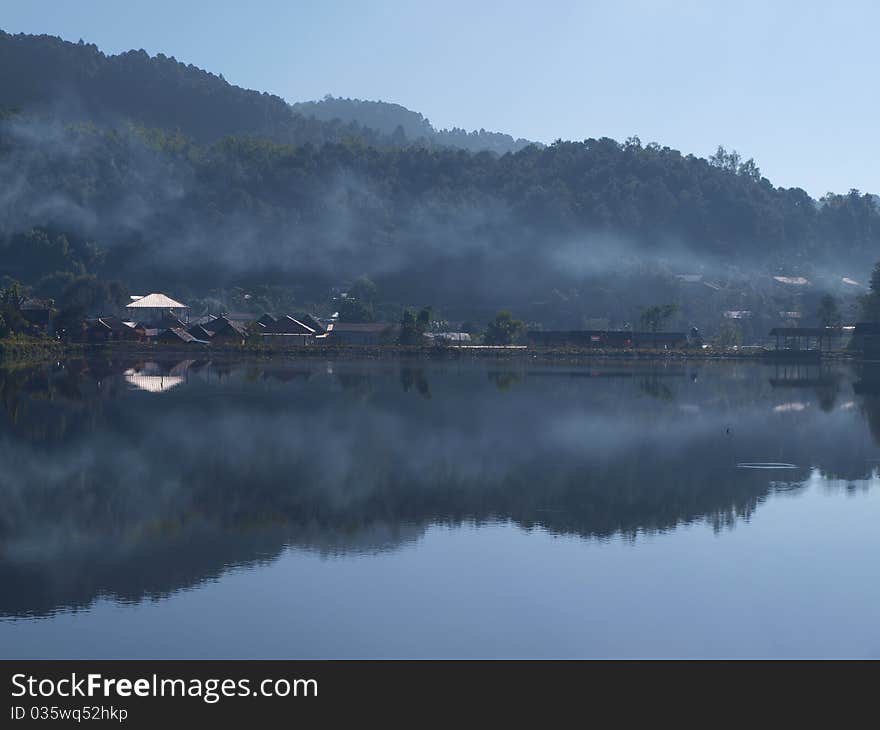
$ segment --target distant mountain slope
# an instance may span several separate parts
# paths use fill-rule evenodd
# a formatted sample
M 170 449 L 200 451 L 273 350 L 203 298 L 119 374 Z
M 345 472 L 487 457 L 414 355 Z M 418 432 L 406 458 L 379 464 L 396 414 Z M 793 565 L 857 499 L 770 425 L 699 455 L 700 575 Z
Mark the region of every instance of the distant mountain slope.
M 336 98 L 328 94 L 322 101 L 311 101 L 292 103 L 292 108 L 300 114 L 323 120 L 339 119 L 346 121 L 354 121 L 388 135 L 393 134 L 399 125 L 409 140 L 422 137 L 430 137 L 436 133 L 432 125 L 422 114 L 410 110 L 398 104 L 379 101 L 370 101 L 355 99 Z
M 486 150 L 501 154 L 518 151 L 533 143 L 525 139 L 516 139 L 507 134 L 482 130 L 469 132 L 463 129 L 438 130 L 421 114 L 394 103 L 337 98 L 328 95 L 321 101 L 298 102 L 292 105 L 293 109 L 303 115 L 326 121 L 338 120 L 355 123 L 393 137 L 402 132 L 409 141 L 424 140 L 445 146 L 457 147 L 474 152 Z
M 107 56 L 93 44 L 67 42 L 51 35 L 13 35 L 0 31 L 0 107 L 45 113 L 69 120 L 85 120 L 108 126 L 119 126 L 124 120 L 167 130 L 179 130 L 199 143 L 211 143 L 227 136 L 252 136 L 278 142 L 298 144 L 322 144 L 356 137 L 375 147 L 416 143 L 456 147 L 475 152 L 489 150 L 500 154 L 525 148 L 530 142 L 483 130 L 469 133 L 460 129 L 436 131 L 422 115 L 395 104 L 328 98 L 320 102 L 307 102 L 290 105 L 278 96 L 245 89 L 229 84 L 224 78 L 162 54 L 152 57 L 142 50 Z M 400 125 L 404 136 L 395 133 Z
M 509 155 L 475 154 L 432 140 L 403 144 L 396 139 L 431 127 L 426 119 L 401 107 L 343 100 L 322 109 L 358 108 L 359 124 L 301 116 L 279 98 L 230 86 L 220 77 L 163 57 L 150 58 L 142 51 L 107 57 L 91 45 L 66 43 L 56 38 L 0 35 L 0 287 L 6 276 L 35 287 L 36 295 L 57 298 L 88 274 L 123 281 L 135 291 L 167 291 L 180 298 L 232 284 L 272 284 L 291 288 L 302 303 L 365 273 L 375 280 L 385 302 L 431 304 L 490 313 L 501 306 L 517 310 L 520 317 L 571 328 L 600 318 L 619 325 L 639 321 L 639 306 L 679 302 L 682 320 L 705 328 L 726 322 L 722 312 L 750 310 L 761 327 L 794 311 L 811 313 L 822 290 L 849 296 L 850 280 L 863 281 L 880 250 L 880 210 L 873 196 L 856 191 L 815 200 L 802 190 L 775 188 L 753 162 L 721 148 L 708 160 L 633 137 L 622 143 L 607 138 L 529 146 Z M 812 289 L 773 279 L 772 275 L 809 279 Z M 69 124 L 74 119 L 106 124 Z
M 53 36 L 13 35 L 0 31 L 0 106 L 50 114 L 54 117 L 72 120 L 86 120 L 117 126 L 121 121 L 128 120 L 172 131 L 178 129 L 198 142 L 212 142 L 229 135 L 261 137 L 279 142 L 319 144 L 357 135 L 369 142 L 377 142 L 379 136 L 355 125 L 319 121 L 296 114 L 284 100 L 277 96 L 243 89 L 230 84 L 219 76 L 160 54 L 152 58 L 144 51 L 131 51 L 114 56 L 102 53 L 94 44 L 71 43 Z

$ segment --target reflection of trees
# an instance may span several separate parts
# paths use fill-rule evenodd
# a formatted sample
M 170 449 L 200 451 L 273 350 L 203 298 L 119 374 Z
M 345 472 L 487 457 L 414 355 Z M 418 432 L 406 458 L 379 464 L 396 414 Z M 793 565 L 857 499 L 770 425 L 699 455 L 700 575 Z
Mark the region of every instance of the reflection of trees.
M 523 377 L 522 373 L 511 371 L 490 371 L 488 374 L 489 381 L 493 383 L 498 391 L 506 391 L 510 390 L 512 386 L 522 381 Z
M 861 404 L 861 411 L 866 420 L 871 434 L 875 442 L 880 446 L 880 364 L 864 363 L 860 366 L 859 379 L 853 386 L 855 393 L 860 396 Z
M 641 392 L 651 397 L 659 400 L 670 401 L 675 399 L 673 391 L 655 374 L 642 377 L 639 382 Z
M 423 397 L 429 399 L 431 398 L 430 387 L 425 372 L 424 368 L 420 368 L 402 367 L 400 371 L 400 380 L 402 391 L 407 392 L 414 387 L 416 391 Z
M 372 391 L 372 380 L 368 374 L 346 371 L 336 372 L 336 379 L 343 390 L 362 396 L 368 396 Z
M 776 363 L 774 367 L 774 375 L 768 380 L 773 388 L 809 389 L 815 393 L 820 409 L 826 412 L 832 412 L 835 406 L 841 389 L 841 373 L 822 364 L 794 363 Z
M 787 460 L 806 467 L 790 475 L 795 482 L 805 479 L 808 465 L 866 464 L 850 430 L 830 440 L 821 426 L 828 417 L 815 410 L 769 419 L 765 376 L 754 370 L 753 379 L 678 381 L 681 398 L 700 407 L 686 412 L 640 396 L 643 379 L 631 377 L 526 378 L 504 398 L 493 397 L 485 368 L 463 369 L 448 380 L 442 371 L 430 373 L 445 386 L 442 397 L 428 403 L 403 395 L 410 389 L 429 391 L 424 368 L 365 368 L 335 363 L 333 376 L 289 375 L 283 365 L 248 384 L 249 366 L 227 366 L 219 384 L 210 366 L 190 375 L 186 385 L 158 396 L 114 386 L 132 363 L 81 365 L 61 373 L 44 373 L 9 392 L 35 391 L 24 398 L 31 423 L 71 422 L 62 438 L 19 427 L 0 430 L 0 557 L 0 584 L 18 587 L 0 596 L 0 613 L 47 612 L 58 606 L 85 605 L 101 592 L 132 600 L 199 583 L 231 565 L 270 559 L 289 544 L 329 552 L 385 550 L 417 537 L 427 525 L 497 520 L 590 538 L 667 530 L 701 520 L 720 530 L 751 514 L 773 489 L 768 473 L 733 469 L 737 459 Z M 59 396 L 51 378 L 72 378 L 77 400 Z M 12 559 L 18 545 L 29 545 L 28 559 Z M 364 408 L 363 389 L 375 393 Z M 724 432 L 726 423 L 736 423 L 732 436 Z M 235 397 L 218 397 L 226 387 Z
M 835 407 L 840 390 L 839 381 L 835 380 L 830 383 L 816 388 L 815 391 L 820 408 L 826 412 L 831 412 Z

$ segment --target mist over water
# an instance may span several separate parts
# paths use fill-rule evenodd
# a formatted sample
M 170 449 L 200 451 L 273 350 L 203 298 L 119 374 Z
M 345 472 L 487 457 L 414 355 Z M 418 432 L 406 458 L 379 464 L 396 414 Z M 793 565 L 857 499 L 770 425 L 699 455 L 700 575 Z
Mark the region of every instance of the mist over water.
M 869 368 L 697 364 L 563 366 L 522 363 L 98 361 L 75 360 L 44 369 L 0 371 L 3 409 L 0 441 L 0 639 L 4 655 L 242 656 L 369 656 L 496 655 L 501 627 L 511 633 L 503 651 L 538 656 L 659 654 L 772 654 L 756 614 L 736 615 L 705 593 L 724 576 L 724 594 L 765 603 L 775 614 L 794 601 L 802 623 L 787 650 L 839 655 L 856 651 L 847 631 L 831 630 L 810 603 L 816 572 L 854 541 L 839 542 L 840 531 L 859 533 L 878 512 L 880 377 Z M 691 624 L 697 599 L 708 602 L 706 612 L 754 637 L 735 650 Z M 857 617 L 875 614 L 876 591 L 842 570 L 835 579 Z M 250 630 L 231 630 L 245 611 L 248 623 L 273 627 L 275 646 L 263 648 Z M 97 624 L 113 626 L 123 638 L 117 647 L 87 644 Z M 766 565 L 774 565 L 787 555 L 786 574 L 774 577 L 774 595 L 763 595 Z M 660 613 L 654 618 L 633 612 L 627 601 L 650 601 Z M 441 625 L 462 632 L 462 644 L 437 642 Z M 620 633 L 599 630 L 585 615 L 604 616 Z M 168 624 L 204 625 L 205 640 Z M 322 624 L 321 614 L 345 627 L 345 640 Z M 854 627 L 880 639 L 874 628 L 856 619 Z M 655 643 L 656 621 L 665 625 L 666 640 Z M 491 615 L 498 627 L 478 633 Z M 136 636 L 124 628 L 137 619 Z

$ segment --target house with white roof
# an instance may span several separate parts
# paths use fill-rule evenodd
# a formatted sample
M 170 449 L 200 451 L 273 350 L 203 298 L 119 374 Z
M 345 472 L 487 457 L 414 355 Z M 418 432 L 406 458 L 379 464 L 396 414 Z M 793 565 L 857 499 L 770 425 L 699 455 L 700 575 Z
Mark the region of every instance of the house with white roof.
M 132 295 L 130 303 L 126 305 L 125 311 L 126 318 L 144 324 L 160 324 L 173 317 L 184 323 L 188 322 L 189 306 L 173 299 L 162 293 L 151 293 L 143 296 Z

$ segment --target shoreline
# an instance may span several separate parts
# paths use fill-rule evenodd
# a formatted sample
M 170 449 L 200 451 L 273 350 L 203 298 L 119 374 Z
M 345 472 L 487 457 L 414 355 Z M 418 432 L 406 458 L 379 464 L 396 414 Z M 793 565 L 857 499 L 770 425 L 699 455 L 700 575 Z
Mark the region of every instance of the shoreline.
M 16 336 L 8 338 L 0 339 L 0 365 L 7 368 L 12 367 L 43 364 L 52 360 L 76 355 L 82 352 L 82 345 L 70 345 L 54 340 L 22 336 Z
M 752 361 L 776 364 L 813 364 L 858 360 L 857 353 L 842 351 L 823 352 L 820 359 L 808 354 L 773 357 L 773 350 L 700 349 L 659 350 L 655 349 L 579 348 L 540 348 L 521 346 L 407 346 L 394 344 L 382 345 L 313 345 L 283 348 L 277 347 L 247 346 L 206 347 L 135 343 L 67 344 L 51 340 L 17 338 L 12 340 L 0 340 L 0 366 L 37 365 L 54 360 L 75 357 L 103 356 L 151 359 L 173 357 L 184 359 L 227 359 L 243 357 L 268 360 L 277 359 L 394 360 L 399 359 L 454 360 L 586 362 L 595 361 Z

